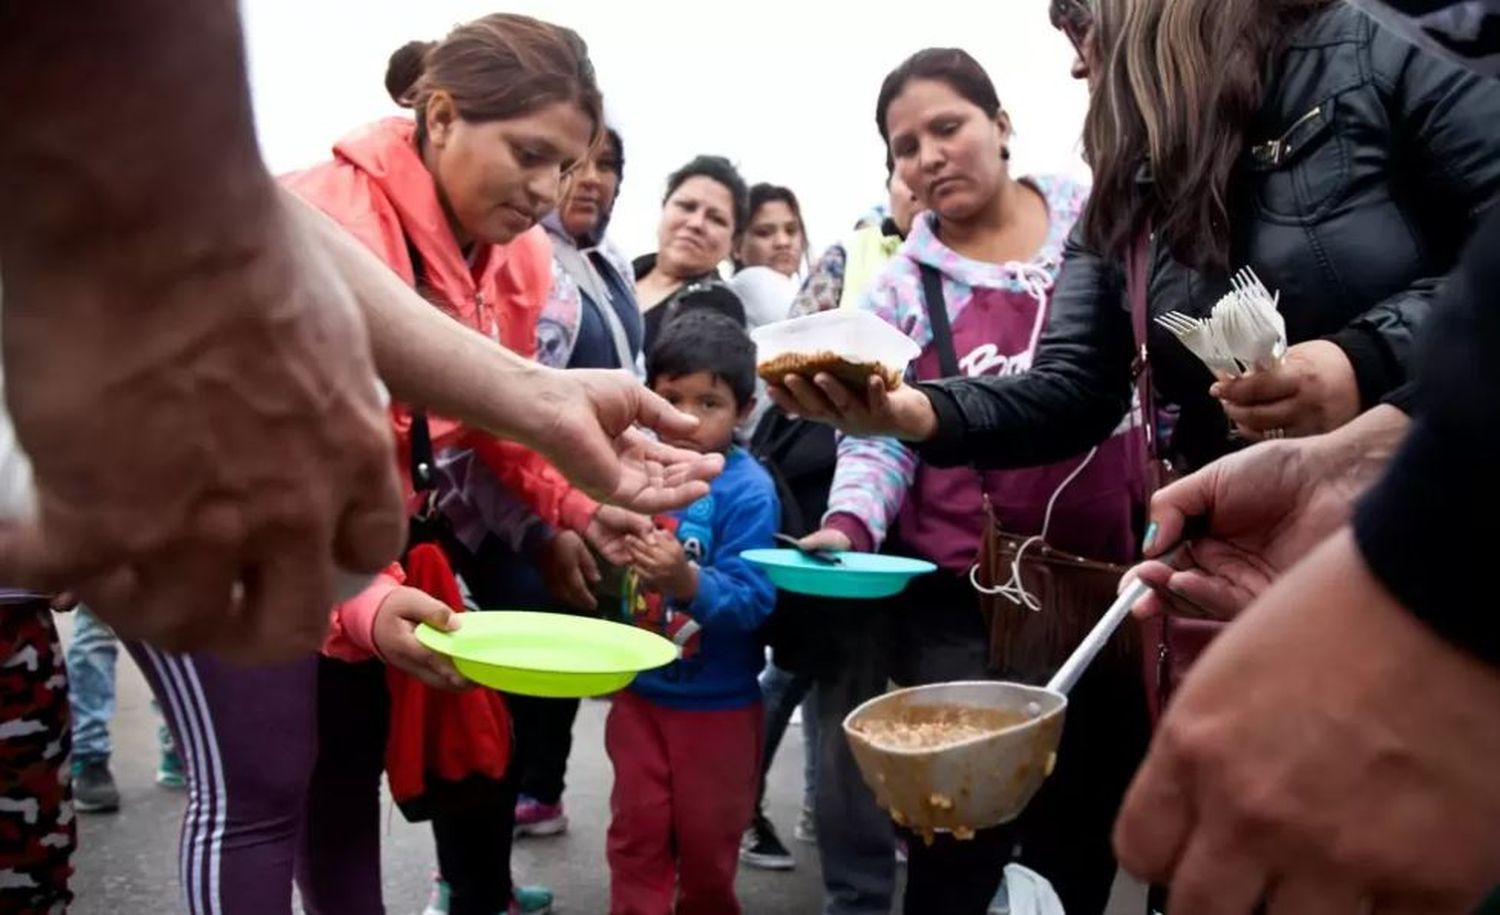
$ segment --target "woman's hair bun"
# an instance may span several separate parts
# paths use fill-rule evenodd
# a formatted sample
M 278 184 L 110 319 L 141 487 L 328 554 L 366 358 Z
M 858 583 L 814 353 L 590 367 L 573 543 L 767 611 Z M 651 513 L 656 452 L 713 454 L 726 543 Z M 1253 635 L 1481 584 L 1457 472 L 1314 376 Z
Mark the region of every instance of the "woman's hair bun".
M 390 56 L 385 81 L 385 85 L 392 99 L 399 105 L 406 107 L 412 107 L 411 93 L 424 71 L 428 52 L 435 46 L 437 42 L 423 41 L 411 41 L 400 47 Z

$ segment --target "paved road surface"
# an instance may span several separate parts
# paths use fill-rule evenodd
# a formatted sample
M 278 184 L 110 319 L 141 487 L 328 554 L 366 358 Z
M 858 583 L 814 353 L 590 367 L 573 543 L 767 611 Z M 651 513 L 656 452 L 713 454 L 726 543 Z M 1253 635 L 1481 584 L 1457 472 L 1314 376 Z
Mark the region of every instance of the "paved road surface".
M 114 915 L 180 912 L 176 870 L 177 833 L 184 796 L 158 788 L 153 781 L 156 762 L 155 721 L 144 680 L 122 651 L 119 667 L 119 692 L 113 769 L 124 798 L 120 813 L 82 816 L 73 915 Z M 611 774 L 601 741 L 606 703 L 585 701 L 577 726 L 566 799 L 572 827 L 567 836 L 518 842 L 514 858 L 517 877 L 525 882 L 547 884 L 555 890 L 561 915 L 596 915 L 607 911 L 607 877 L 604 867 L 604 839 Z M 770 873 L 741 869 L 739 892 L 747 915 L 790 913 L 813 915 L 820 911 L 821 889 L 813 847 L 790 841 L 800 799 L 801 745 L 795 728 L 782 746 L 769 788 L 770 812 L 797 856 L 798 868 L 791 873 Z M 390 915 L 418 915 L 426 902 L 434 861 L 429 832 L 392 813 L 383 843 L 385 898 Z M 1109 915 L 1137 915 L 1141 910 L 1138 891 L 1121 892 Z

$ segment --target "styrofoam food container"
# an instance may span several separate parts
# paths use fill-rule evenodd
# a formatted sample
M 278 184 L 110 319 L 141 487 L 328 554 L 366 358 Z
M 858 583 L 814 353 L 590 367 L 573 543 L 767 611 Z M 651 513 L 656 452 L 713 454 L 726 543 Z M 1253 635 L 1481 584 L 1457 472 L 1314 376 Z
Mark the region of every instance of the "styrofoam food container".
M 852 362 L 876 362 L 901 374 L 921 354 L 921 348 L 898 329 L 869 312 L 855 309 L 839 309 L 765 325 L 752 331 L 751 336 L 757 346 L 757 364 L 791 354 L 814 354 L 829 352 Z
M 960 835 L 1011 821 L 1021 813 L 1052 771 L 1065 717 L 1066 696 L 1041 688 L 996 681 L 966 681 L 897 690 L 864 703 L 846 717 L 843 727 L 859 769 L 881 807 L 891 812 L 896 820 L 917 833 L 954 832 Z M 932 749 L 897 749 L 874 744 L 856 728 L 861 721 L 898 716 L 906 707 L 936 705 L 1003 709 L 1030 717 L 1006 729 Z

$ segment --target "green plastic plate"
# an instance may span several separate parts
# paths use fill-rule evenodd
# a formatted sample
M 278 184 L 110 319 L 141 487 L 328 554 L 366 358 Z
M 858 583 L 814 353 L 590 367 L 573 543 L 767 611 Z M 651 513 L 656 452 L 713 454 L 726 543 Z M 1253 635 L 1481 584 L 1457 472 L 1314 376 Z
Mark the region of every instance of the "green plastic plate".
M 579 698 L 613 693 L 629 684 L 637 673 L 666 665 L 677 658 L 677 647 L 658 635 L 636 627 L 598 619 L 561 614 L 514 611 L 464 612 L 460 630 L 446 633 L 424 625 L 417 628 L 416 639 L 431 650 L 450 656 L 459 672 L 476 683 L 512 694 L 554 698 Z

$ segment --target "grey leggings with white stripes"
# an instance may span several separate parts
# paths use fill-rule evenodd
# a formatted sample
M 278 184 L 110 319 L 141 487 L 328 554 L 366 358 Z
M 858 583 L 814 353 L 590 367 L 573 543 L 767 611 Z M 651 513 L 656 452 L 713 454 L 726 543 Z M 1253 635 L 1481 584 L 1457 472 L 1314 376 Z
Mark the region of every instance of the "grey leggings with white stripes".
M 179 873 L 189 915 L 290 915 L 292 880 L 297 882 L 306 911 L 315 915 L 380 915 L 382 911 L 379 849 L 379 788 L 387 723 L 387 703 L 383 665 L 378 662 L 351 664 L 318 657 L 283 665 L 243 669 L 205 655 L 170 655 L 135 642 L 127 647 L 147 677 L 173 731 L 188 774 L 189 799 L 181 833 Z

